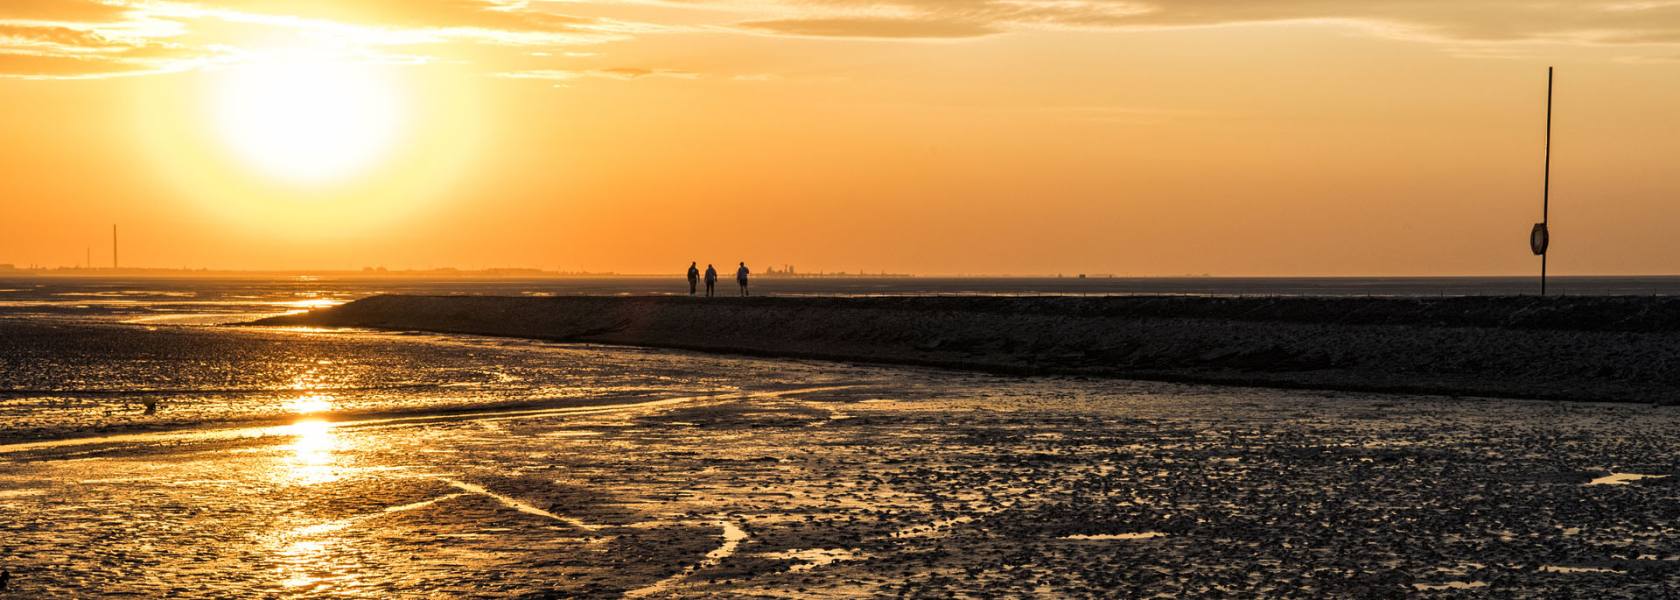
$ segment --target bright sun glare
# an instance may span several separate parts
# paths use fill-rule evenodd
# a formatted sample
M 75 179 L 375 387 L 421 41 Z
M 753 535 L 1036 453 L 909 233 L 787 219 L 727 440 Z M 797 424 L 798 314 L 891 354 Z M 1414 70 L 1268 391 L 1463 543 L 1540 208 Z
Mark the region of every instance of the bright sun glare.
M 224 72 L 216 98 L 218 129 L 224 141 L 244 161 L 270 177 L 301 184 L 320 184 L 342 180 L 369 168 L 388 155 L 397 139 L 402 107 L 392 82 L 375 66 L 323 52 L 295 50 L 268 53 Z

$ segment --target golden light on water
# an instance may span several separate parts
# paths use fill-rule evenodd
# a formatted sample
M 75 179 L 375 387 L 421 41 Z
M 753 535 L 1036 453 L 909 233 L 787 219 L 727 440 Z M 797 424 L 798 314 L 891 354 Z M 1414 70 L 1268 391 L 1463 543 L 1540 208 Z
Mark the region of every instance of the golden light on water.
M 341 477 L 340 468 L 336 460 L 336 451 L 341 450 L 341 442 L 335 432 L 333 423 L 317 419 L 304 419 L 286 428 L 286 433 L 294 436 L 294 441 L 287 449 L 291 452 L 282 459 L 286 480 L 299 485 L 312 485 L 336 481 Z
M 301 314 L 316 309 L 327 308 L 344 304 L 344 300 L 328 298 L 311 298 L 299 300 L 281 302 L 277 305 L 292 309 L 282 314 Z M 302 386 L 296 389 L 304 389 Z
M 308 309 L 323 308 L 335 306 L 345 303 L 343 300 L 328 298 L 313 298 L 308 299 L 283 302 L 282 305 L 294 308 Z
M 287 485 L 310 486 L 342 480 L 344 471 L 340 453 L 345 450 L 346 442 L 335 432 L 336 424 L 322 419 L 306 417 L 290 425 L 279 429 L 280 434 L 293 436 L 292 443 L 284 448 L 276 474 L 279 481 Z M 316 588 L 332 580 L 353 579 L 355 575 L 331 574 L 333 562 L 343 554 L 337 547 L 344 542 L 331 534 L 349 525 L 349 521 L 328 521 L 297 528 L 276 538 L 280 565 L 279 583 L 282 588 L 295 590 Z M 308 394 L 296 398 L 287 405 L 288 409 L 304 415 L 331 410 L 334 398 L 330 395 Z
M 305 395 L 294 399 L 287 405 L 287 409 L 292 412 L 304 415 L 330 411 L 333 407 L 333 396 L 327 395 Z
M 300 540 L 292 543 L 280 552 L 287 562 L 286 567 L 282 569 L 282 574 L 287 576 L 281 582 L 282 587 L 295 588 L 311 586 L 321 581 L 320 579 L 309 574 L 309 567 L 324 561 L 324 557 L 327 552 L 328 542 L 313 540 Z

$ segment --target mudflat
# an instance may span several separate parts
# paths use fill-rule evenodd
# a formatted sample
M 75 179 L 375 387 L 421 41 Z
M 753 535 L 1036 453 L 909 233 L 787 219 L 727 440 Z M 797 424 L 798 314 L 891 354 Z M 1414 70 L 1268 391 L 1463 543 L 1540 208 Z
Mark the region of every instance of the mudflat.
M 1519 597 L 1659 597 L 1680 586 L 1680 543 L 1670 534 L 1680 462 L 1680 407 L 1421 396 L 1177 384 L 1082 376 L 1018 377 L 956 371 L 462 336 L 361 331 L 0 322 L 5 332 L 0 463 L 0 564 L 14 574 L 11 593 L 25 598 L 128 594 L 143 597 L 718 597 L 1383 597 L 1440 593 Z
M 1268 596 L 1400 597 L 1441 590 L 1515 597 L 1656 597 L 1680 585 L 1680 544 L 1670 534 L 1680 446 L 1680 410 L 1666 407 L 1290 392 L 1067 378 L 1034 379 L 837 367 L 818 381 L 779 381 L 716 394 L 652 397 L 615 406 L 298 423 L 274 428 L 161 433 L 0 447 L 0 525 L 16 590 L 28 598 L 87 592 L 202 598 L 257 594 L 350 597 L 1031 597 Z

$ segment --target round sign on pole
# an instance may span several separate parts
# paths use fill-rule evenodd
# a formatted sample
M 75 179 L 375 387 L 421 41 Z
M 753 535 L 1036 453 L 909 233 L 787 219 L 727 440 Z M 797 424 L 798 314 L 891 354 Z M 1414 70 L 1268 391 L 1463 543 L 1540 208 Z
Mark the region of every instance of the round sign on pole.
M 1544 255 L 1548 249 L 1549 243 L 1549 232 L 1545 223 L 1536 223 L 1531 230 L 1530 239 L 1530 244 L 1533 254 L 1538 255 Z

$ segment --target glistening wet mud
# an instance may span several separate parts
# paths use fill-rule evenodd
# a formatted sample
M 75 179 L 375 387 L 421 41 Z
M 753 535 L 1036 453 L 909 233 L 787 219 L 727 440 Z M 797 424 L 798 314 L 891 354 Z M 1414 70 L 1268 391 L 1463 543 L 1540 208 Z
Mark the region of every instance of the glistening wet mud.
M 1676 412 L 1646 407 L 1298 394 L 1066 380 L 1025 380 L 915 373 L 915 383 L 870 382 L 723 394 L 577 411 L 488 412 L 433 419 L 302 424 L 230 437 L 101 440 L 6 452 L 0 464 L 0 530 L 9 543 L 2 559 L 26 597 L 98 593 L 211 598 L 233 595 L 376 597 L 839 597 L 863 595 L 1100 597 L 1466 594 L 1496 596 L 1654 597 L 1680 584 L 1680 547 L 1667 532 L 1675 513 L 1671 479 L 1639 479 L 1620 485 L 1584 485 L 1617 467 L 1649 474 L 1675 473 Z

